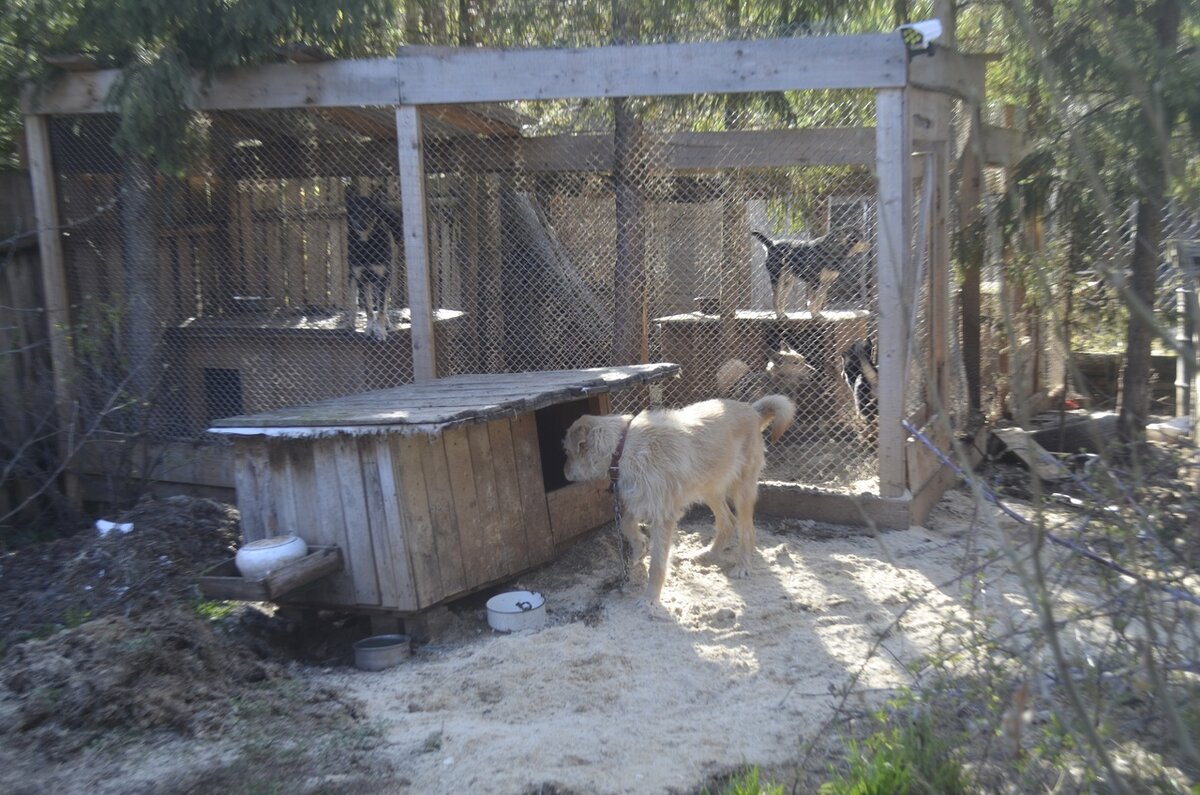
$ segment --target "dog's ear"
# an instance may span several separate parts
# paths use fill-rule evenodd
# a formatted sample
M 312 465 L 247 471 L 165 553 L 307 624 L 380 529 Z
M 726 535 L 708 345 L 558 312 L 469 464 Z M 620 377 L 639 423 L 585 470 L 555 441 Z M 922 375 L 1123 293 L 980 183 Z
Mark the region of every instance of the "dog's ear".
M 569 455 L 579 452 L 586 443 L 589 433 L 590 428 L 592 424 L 587 416 L 584 416 L 575 421 L 568 430 L 563 442 L 564 449 Z

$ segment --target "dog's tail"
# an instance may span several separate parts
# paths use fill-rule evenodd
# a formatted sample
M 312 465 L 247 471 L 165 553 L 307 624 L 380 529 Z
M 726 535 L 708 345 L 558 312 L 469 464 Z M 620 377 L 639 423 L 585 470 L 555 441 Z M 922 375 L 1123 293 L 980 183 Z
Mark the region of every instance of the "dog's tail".
M 767 248 L 770 249 L 776 242 L 764 234 L 753 230 L 749 233 Z
M 771 425 L 771 442 L 778 442 L 783 433 L 792 423 L 795 413 L 795 405 L 790 399 L 782 395 L 769 395 L 752 404 L 761 417 L 761 429 Z
M 726 362 L 716 371 L 715 378 L 718 394 L 723 397 L 729 397 L 734 384 L 750 372 L 749 366 L 739 359 L 731 359 Z

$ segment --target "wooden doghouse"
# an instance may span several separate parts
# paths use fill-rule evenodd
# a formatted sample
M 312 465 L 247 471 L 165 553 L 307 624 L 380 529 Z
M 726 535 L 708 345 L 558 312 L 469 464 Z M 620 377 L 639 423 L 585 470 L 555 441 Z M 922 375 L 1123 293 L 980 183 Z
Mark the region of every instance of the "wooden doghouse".
M 344 568 L 279 600 L 291 605 L 407 615 L 511 577 L 551 559 L 582 534 L 612 520 L 612 504 L 606 481 L 567 483 L 561 441 L 570 423 L 584 414 L 607 414 L 609 392 L 664 379 L 680 370 L 674 363 L 501 375 L 467 375 L 414 384 L 216 422 L 211 431 L 233 435 L 237 501 L 245 542 L 294 531 L 312 545 L 341 547 Z

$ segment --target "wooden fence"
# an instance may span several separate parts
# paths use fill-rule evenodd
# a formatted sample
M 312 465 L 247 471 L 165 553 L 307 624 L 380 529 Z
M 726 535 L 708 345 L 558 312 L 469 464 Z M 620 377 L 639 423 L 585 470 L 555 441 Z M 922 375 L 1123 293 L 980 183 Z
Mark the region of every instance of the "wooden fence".
M 47 330 L 44 320 L 40 265 L 30 182 L 27 172 L 0 172 L 0 517 L 5 517 L 34 496 L 41 483 L 35 474 L 54 461 L 54 405 Z M 38 507 L 35 501 L 28 504 L 15 518 L 33 518 Z M 14 517 L 0 520 L 0 527 L 10 523 Z

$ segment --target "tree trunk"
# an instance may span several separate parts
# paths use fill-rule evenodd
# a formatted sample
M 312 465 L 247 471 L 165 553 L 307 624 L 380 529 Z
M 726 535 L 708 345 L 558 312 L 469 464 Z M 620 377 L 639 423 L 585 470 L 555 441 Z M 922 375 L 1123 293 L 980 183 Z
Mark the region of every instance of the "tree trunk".
M 1126 286 L 1126 302 L 1130 305 L 1126 336 L 1125 368 L 1122 380 L 1120 415 L 1120 428 L 1122 441 L 1130 442 L 1140 438 L 1146 424 L 1150 408 L 1151 350 L 1154 335 L 1153 320 L 1145 315 L 1153 312 L 1164 203 L 1161 187 L 1157 184 L 1148 193 L 1147 197 L 1138 202 L 1135 239 L 1130 278 Z
M 1122 440 L 1130 442 L 1141 438 L 1150 409 L 1151 348 L 1155 332 L 1153 317 L 1156 281 L 1168 181 L 1166 169 L 1172 121 L 1163 113 L 1159 81 L 1150 81 L 1151 94 L 1142 104 L 1147 120 L 1147 136 L 1137 169 L 1144 196 L 1138 203 L 1134 249 L 1126 298 L 1129 309 L 1126 344 L 1126 367 L 1122 382 L 1122 396 L 1119 419 Z M 1169 52 L 1176 49 L 1182 8 L 1180 0 L 1158 0 L 1151 12 L 1157 43 L 1162 50 Z

